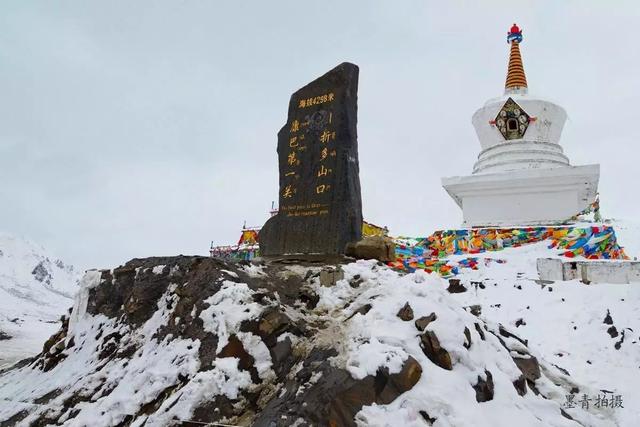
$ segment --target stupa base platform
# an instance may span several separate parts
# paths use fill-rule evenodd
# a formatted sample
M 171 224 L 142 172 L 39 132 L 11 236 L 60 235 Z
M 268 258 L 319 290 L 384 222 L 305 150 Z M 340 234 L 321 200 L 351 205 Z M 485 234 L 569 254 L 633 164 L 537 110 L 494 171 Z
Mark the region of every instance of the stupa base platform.
M 595 199 L 599 177 L 599 165 L 584 165 L 553 168 L 535 169 L 442 178 L 442 185 L 463 211 L 463 227 L 494 227 L 562 224 L 589 206 Z

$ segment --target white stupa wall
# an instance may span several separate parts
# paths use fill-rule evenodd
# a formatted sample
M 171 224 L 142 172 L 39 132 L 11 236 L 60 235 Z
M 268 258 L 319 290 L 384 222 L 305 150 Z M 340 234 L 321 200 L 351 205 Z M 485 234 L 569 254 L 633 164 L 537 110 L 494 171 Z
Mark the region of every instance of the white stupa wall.
M 552 102 L 537 98 L 533 98 L 526 94 L 509 94 L 489 101 L 473 115 L 472 121 L 482 149 L 475 164 L 473 173 L 484 173 L 526 169 L 551 168 L 569 165 L 569 161 L 559 143 L 561 135 L 567 115 L 563 108 Z M 517 104 L 533 118 L 529 125 L 523 138 L 519 139 L 505 140 L 495 125 L 491 124 L 508 98 L 512 98 Z
M 489 100 L 484 106 L 476 111 L 471 119 L 483 151 L 491 147 L 505 142 L 503 137 L 494 125 L 490 125 L 490 121 L 494 120 L 507 99 L 511 98 L 535 120 L 529 126 L 523 139 L 506 141 L 513 144 L 519 141 L 534 141 L 558 144 L 568 115 L 563 108 L 556 104 L 546 100 L 524 94 L 513 94 Z
M 599 175 L 599 165 L 585 165 L 550 169 L 524 170 L 505 173 L 478 174 L 467 176 L 442 178 L 443 186 L 462 209 L 464 221 L 463 226 L 474 227 L 554 224 L 565 221 L 580 212 L 594 200 L 597 190 Z

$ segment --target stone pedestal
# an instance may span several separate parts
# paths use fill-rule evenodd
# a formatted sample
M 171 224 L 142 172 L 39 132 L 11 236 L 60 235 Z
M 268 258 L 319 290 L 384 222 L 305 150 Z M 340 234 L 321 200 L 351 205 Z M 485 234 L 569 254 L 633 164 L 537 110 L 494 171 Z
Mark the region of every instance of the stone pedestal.
M 599 175 L 599 164 L 582 166 L 541 169 L 534 169 L 443 178 L 442 183 L 443 187 L 462 209 L 464 218 L 463 227 L 531 225 L 545 225 L 565 222 L 588 206 L 595 199 Z

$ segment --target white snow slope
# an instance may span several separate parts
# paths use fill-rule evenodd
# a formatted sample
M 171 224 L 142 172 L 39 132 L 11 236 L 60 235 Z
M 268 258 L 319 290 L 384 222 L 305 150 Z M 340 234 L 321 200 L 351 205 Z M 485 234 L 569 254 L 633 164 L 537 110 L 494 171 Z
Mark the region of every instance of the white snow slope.
M 34 355 L 41 351 L 43 343 L 60 327 L 59 319 L 73 304 L 73 297 L 78 288 L 79 273 L 71 266 L 64 263 L 47 252 L 44 248 L 27 240 L 0 231 L 0 335 L 6 339 L 0 339 L 0 367 L 20 359 Z

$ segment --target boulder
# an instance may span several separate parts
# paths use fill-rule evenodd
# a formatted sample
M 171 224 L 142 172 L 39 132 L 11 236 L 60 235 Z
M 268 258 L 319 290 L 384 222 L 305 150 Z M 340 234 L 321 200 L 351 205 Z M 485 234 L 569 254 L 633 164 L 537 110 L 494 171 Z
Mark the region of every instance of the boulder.
M 459 293 L 466 292 L 467 290 L 461 283 L 459 279 L 449 279 L 449 285 L 447 289 L 448 293 Z
M 254 383 L 259 383 L 260 381 L 257 370 L 255 366 L 255 359 L 247 352 L 242 343 L 235 335 L 230 335 L 228 342 L 217 356 L 219 358 L 225 358 L 230 357 L 239 359 L 238 368 L 249 372 Z
M 478 381 L 473 387 L 476 393 L 476 402 L 484 402 L 492 400 L 494 395 L 494 384 L 492 379 L 492 375 L 489 371 L 485 370 L 486 379 L 481 378 L 483 377 L 478 376 Z
M 400 319 L 404 321 L 408 321 L 413 320 L 414 316 L 414 313 L 412 308 L 407 301 L 404 306 L 398 311 L 397 315 Z
M 390 375 L 387 368 L 382 368 L 377 371 L 376 376 L 369 376 L 357 382 L 345 391 L 338 393 L 329 406 L 328 426 L 356 426 L 354 418 L 363 406 L 370 405 L 374 403 L 384 405 L 391 403 L 401 394 L 411 389 L 421 377 L 422 369 L 418 362 L 410 356 L 404 364 L 400 372 Z
M 469 349 L 470 348 L 472 343 L 471 338 L 470 330 L 466 327 L 464 328 L 464 332 L 465 340 L 463 346 L 467 349 Z
M 425 316 L 421 317 L 415 321 L 415 325 L 418 330 L 420 331 L 424 331 L 429 324 L 437 319 L 437 317 L 435 313 L 431 313 L 429 316 Z
M 452 370 L 452 362 L 449 353 L 441 347 L 438 339 L 434 332 L 430 331 L 426 331 L 421 337 L 422 349 L 424 353 L 433 363 L 442 368 L 448 370 Z
M 528 381 L 535 382 L 535 380 L 539 379 L 541 375 L 539 365 L 536 358 L 530 355 L 525 355 L 521 356 L 512 356 L 514 362 Z
M 382 236 L 372 236 L 370 237 L 366 237 L 357 242 L 347 244 L 345 251 L 345 255 L 360 259 L 376 259 L 383 262 L 388 262 L 396 260 L 395 251 L 395 244 L 391 238 Z

